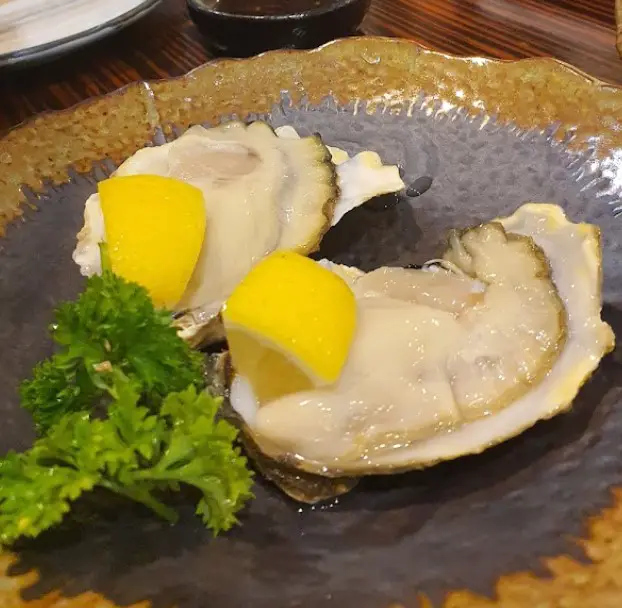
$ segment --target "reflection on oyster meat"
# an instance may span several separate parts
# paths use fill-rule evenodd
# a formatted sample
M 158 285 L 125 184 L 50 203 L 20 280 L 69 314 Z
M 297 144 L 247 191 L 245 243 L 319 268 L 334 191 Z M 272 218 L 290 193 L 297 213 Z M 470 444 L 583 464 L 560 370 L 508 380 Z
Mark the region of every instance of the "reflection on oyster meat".
M 302 470 L 327 476 L 360 475 L 408 470 L 479 452 L 567 409 L 602 357 L 614 347 L 614 334 L 601 319 L 601 273 L 599 232 L 595 226 L 570 223 L 559 206 L 527 203 L 512 216 L 462 231 L 451 231 L 443 258 L 420 269 L 383 268 L 367 273 L 321 261 L 347 281 L 357 298 L 358 327 L 345 368 L 335 385 L 287 395 L 258 406 L 246 379 L 236 375 L 230 390 L 231 401 L 260 450 L 274 459 L 295 462 Z
M 153 174 L 177 178 L 196 186 L 203 192 L 207 215 L 206 233 L 197 265 L 184 293 L 174 309 L 184 314 L 175 321 L 182 336 L 195 345 L 223 337 L 218 314 L 225 299 L 255 263 L 276 249 L 291 249 L 307 254 L 316 249 L 326 231 L 350 210 L 375 196 L 401 190 L 404 186 L 396 166 L 383 166 L 376 153 L 364 152 L 351 159 L 342 150 L 326 148 L 318 136 L 300 138 L 293 128 L 282 130 L 279 137 L 265 122 L 247 124 L 232 122 L 214 128 L 192 127 L 178 139 L 168 144 L 140 149 L 119 167 L 114 175 Z M 94 194 L 86 202 L 83 225 L 73 257 L 85 276 L 101 272 L 99 243 L 105 241 L 105 224 L 98 195 Z

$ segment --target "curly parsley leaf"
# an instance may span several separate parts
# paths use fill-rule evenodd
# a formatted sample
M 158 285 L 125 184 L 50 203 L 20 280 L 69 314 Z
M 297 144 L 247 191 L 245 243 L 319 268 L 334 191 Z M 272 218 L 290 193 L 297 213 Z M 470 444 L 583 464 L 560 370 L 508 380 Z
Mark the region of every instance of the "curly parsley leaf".
M 156 404 L 169 393 L 184 390 L 188 385 L 201 386 L 201 355 L 188 347 L 172 327 L 170 312 L 155 309 L 146 289 L 136 284 L 128 282 L 105 269 L 102 275 L 90 277 L 85 290 L 75 302 L 65 303 L 57 308 L 55 322 L 52 327 L 52 336 L 60 348 L 58 353 L 35 367 L 32 378 L 24 382 L 20 388 L 22 405 L 31 412 L 40 435 L 68 414 L 74 412 L 89 411 L 110 401 L 101 375 L 112 367 L 118 368 L 137 385 L 143 403 L 148 406 Z
M 220 401 L 203 392 L 202 357 L 177 336 L 168 312 L 155 309 L 146 290 L 117 276 L 106 267 L 101 276 L 91 277 L 79 300 L 59 306 L 52 330 L 59 352 L 35 367 L 32 378 L 21 385 L 22 403 L 32 414 L 41 436 L 27 453 L 10 453 L 0 461 L 0 544 L 9 545 L 22 536 L 34 537 L 60 522 L 82 494 L 100 487 L 143 504 L 168 521 L 176 522 L 177 512 L 165 502 L 167 494 L 189 484 L 201 493 L 196 511 L 215 535 L 237 523 L 237 513 L 251 497 L 252 475 L 236 443 L 237 429 L 217 417 Z
M 196 510 L 213 533 L 230 529 L 237 521 L 236 514 L 251 497 L 252 474 L 246 466 L 247 462 L 234 443 L 238 432 L 228 422 L 216 419 L 220 401 L 191 385 L 183 391 L 167 395 L 157 410 L 140 405 L 140 383 L 114 368 L 101 377 L 111 396 L 107 419 L 96 419 L 86 412 L 71 412 L 50 428 L 47 435 L 39 439 L 29 451 L 21 454 L 11 453 L 0 462 L 0 543 L 8 546 L 21 536 L 34 537 L 60 522 L 80 495 L 98 486 L 140 502 L 171 522 L 177 519 L 176 511 L 162 501 L 163 490 L 176 491 L 183 485 L 192 485 L 202 493 Z

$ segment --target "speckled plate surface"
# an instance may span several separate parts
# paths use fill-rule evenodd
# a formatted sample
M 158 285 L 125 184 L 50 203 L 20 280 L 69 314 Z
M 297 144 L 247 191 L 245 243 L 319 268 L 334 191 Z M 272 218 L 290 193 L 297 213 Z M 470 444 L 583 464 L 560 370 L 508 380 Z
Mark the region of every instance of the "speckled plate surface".
M 622 322 L 622 89 L 605 85 L 555 61 L 538 59 L 512 63 L 447 57 L 403 41 L 365 38 L 336 42 L 314 52 L 275 52 L 245 61 L 224 61 L 208 65 L 177 81 L 135 84 L 116 94 L 63 113 L 45 115 L 9 133 L 0 143 L 0 224 L 7 229 L 0 243 L 0 450 L 27 447 L 33 436 L 29 419 L 18 407 L 15 391 L 18 382 L 51 347 L 44 332 L 55 303 L 75 296 L 84 284 L 70 257 L 86 197 L 114 166 L 144 144 L 163 142 L 193 123 L 214 124 L 230 116 L 267 118 L 273 125 L 291 124 L 303 132 L 320 132 L 327 142 L 350 150 L 374 149 L 388 162 L 400 164 L 407 183 L 426 175 L 432 182 L 426 193 L 354 211 L 324 239 L 322 255 L 364 267 L 420 261 L 437 253 L 447 227 L 467 225 L 509 212 L 528 199 L 562 204 L 572 220 L 597 222 L 603 237 L 605 318 L 619 334 Z M 291 502 L 269 484 L 258 481 L 255 499 L 243 516 L 241 526 L 214 541 L 187 509 L 181 522 L 172 529 L 139 510 L 107 513 L 87 527 L 71 523 L 24 547 L 9 573 L 39 570 L 42 579 L 25 593 L 30 598 L 57 590 L 35 606 L 53 606 L 59 596 L 79 596 L 77 606 L 126 605 L 146 599 L 163 608 L 282 608 L 387 608 L 441 605 L 453 608 L 493 606 L 602 607 L 622 605 L 622 490 L 622 385 L 622 353 L 618 347 L 584 388 L 570 413 L 549 421 L 490 451 L 414 474 L 366 480 L 339 501 L 313 508 Z M 0 606 L 20 606 L 17 591 L 33 582 L 27 578 L 0 578 Z

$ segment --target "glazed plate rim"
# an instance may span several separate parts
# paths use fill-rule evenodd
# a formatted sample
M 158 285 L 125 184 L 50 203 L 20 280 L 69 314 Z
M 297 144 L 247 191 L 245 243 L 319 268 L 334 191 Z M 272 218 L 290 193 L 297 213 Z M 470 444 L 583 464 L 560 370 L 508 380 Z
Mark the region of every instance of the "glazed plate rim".
M 224 69 L 233 64 L 260 62 L 263 58 L 275 56 L 297 58 L 303 58 L 323 53 L 327 49 L 360 41 L 375 41 L 388 44 L 405 44 L 417 49 L 423 53 L 443 59 L 449 59 L 469 63 L 507 65 L 533 65 L 551 69 L 560 66 L 566 73 L 580 77 L 598 89 L 618 91 L 622 97 L 622 84 L 612 83 L 592 75 L 568 62 L 551 56 L 529 57 L 517 59 L 505 59 L 476 55 L 461 56 L 435 50 L 419 41 L 383 36 L 354 36 L 347 38 L 333 40 L 313 49 L 306 50 L 286 49 L 269 50 L 252 57 L 242 58 L 214 58 L 178 76 L 135 81 L 124 85 L 110 92 L 90 97 L 61 110 L 45 110 L 22 121 L 0 135 L 0 142 L 10 133 L 30 126 L 43 117 L 61 116 L 74 113 L 78 110 L 95 102 L 111 99 L 136 86 L 144 86 L 149 90 L 156 84 L 188 81 L 193 79 L 207 67 L 219 67 Z M 622 41 L 622 0 L 616 0 L 620 25 L 620 36 Z M 158 4 L 163 0 L 145 0 L 141 6 Z M 8 55 L 0 55 L 0 67 L 3 58 Z M 43 47 L 32 47 L 34 51 Z

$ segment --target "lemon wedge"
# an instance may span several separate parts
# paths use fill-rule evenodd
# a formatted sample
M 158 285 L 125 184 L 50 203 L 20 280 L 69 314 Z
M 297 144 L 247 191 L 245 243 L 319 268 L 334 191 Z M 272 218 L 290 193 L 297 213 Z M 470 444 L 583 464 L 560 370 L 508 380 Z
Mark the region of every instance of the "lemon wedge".
M 181 299 L 197 262 L 204 239 L 206 224 L 206 211 L 202 192 L 197 188 L 180 180 L 154 175 L 115 176 L 99 183 L 98 190 L 104 220 L 108 253 L 112 271 L 126 279 L 144 286 L 149 292 L 156 306 L 171 308 Z
M 248 380 L 259 403 L 266 403 L 287 394 L 333 383 L 338 379 L 346 361 L 355 332 L 357 314 L 355 297 L 346 282 L 340 277 L 306 257 L 289 251 L 276 251 L 255 265 L 227 300 L 222 314 L 233 365 L 237 373 Z

